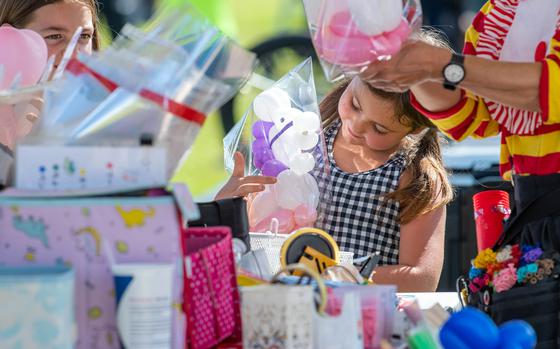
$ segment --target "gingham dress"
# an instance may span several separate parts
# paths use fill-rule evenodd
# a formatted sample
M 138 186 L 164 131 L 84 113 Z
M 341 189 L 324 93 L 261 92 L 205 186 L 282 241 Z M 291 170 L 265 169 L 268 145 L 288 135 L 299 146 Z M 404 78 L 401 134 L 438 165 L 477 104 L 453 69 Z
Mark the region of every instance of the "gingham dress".
M 405 166 L 405 156 L 398 152 L 383 165 L 375 169 L 359 173 L 346 173 L 336 165 L 333 155 L 333 144 L 341 124 L 339 121 L 332 124 L 325 132 L 325 138 L 330 166 L 330 181 L 326 184 L 320 184 L 322 195 L 320 206 L 320 218 L 317 223 L 320 228 L 328 232 L 334 237 L 342 251 L 354 252 L 355 258 L 365 256 L 378 251 L 381 257 L 380 265 L 391 265 L 398 264 L 399 258 L 400 225 L 398 222 L 399 206 L 398 202 L 382 199 L 381 196 L 398 189 L 399 180 Z

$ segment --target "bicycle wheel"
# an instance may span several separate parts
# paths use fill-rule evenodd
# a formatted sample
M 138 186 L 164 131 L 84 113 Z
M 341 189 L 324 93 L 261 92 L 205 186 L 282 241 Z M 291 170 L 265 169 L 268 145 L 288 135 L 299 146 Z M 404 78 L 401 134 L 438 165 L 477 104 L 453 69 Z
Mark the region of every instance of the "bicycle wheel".
M 308 57 L 312 57 L 314 65 L 314 75 L 317 93 L 319 100 L 327 93 L 331 85 L 324 76 L 310 38 L 302 35 L 283 35 L 263 42 L 252 49 L 259 60 L 259 64 L 256 69 L 255 72 L 273 80 L 277 80 L 287 73 L 296 65 Z M 229 132 L 236 122 L 243 114 L 259 91 L 252 89 L 248 94 L 237 94 L 227 103 L 220 110 L 225 133 Z

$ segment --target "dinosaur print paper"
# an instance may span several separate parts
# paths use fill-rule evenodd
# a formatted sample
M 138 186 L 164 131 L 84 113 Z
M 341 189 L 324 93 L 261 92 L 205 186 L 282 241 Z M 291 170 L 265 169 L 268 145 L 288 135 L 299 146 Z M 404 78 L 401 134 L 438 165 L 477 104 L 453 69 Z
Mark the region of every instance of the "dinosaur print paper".
M 78 330 L 77 349 L 108 349 L 119 348 L 115 317 L 115 292 L 109 260 L 113 260 L 117 263 L 172 263 L 177 265 L 180 258 L 178 219 L 173 201 L 170 197 L 140 198 L 43 199 L 39 198 L 28 199 L 0 197 L 0 266 L 45 266 L 62 265 L 74 268 L 76 280 L 76 318 Z M 182 331 L 177 327 L 180 321 L 177 312 L 174 330 L 174 348 L 182 348 Z M 182 281 L 179 268 L 176 273 L 175 302 L 181 304 L 180 287 Z

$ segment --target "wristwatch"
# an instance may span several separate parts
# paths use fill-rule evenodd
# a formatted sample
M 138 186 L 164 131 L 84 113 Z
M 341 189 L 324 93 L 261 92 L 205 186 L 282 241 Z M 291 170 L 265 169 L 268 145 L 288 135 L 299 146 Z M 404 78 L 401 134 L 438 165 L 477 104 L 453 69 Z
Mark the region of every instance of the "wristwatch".
M 464 80 L 466 74 L 464 66 L 464 56 L 459 54 L 453 53 L 451 60 L 443 69 L 443 73 L 444 81 L 443 86 L 447 89 L 451 90 L 455 90 L 457 85 Z

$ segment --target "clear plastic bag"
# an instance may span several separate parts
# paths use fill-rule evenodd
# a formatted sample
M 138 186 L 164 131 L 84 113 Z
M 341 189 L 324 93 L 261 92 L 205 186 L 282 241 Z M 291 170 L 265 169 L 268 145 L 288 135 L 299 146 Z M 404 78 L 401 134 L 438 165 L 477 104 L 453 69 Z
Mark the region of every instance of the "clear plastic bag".
M 188 4 L 172 7 L 159 13 L 143 30 L 127 25 L 111 47 L 104 51 L 91 56 L 82 55 L 70 62 L 67 71 L 61 79 L 47 89 L 45 96 L 46 102 L 44 116 L 29 142 L 47 144 L 122 146 L 138 145 L 143 142 L 167 148 L 168 175 L 171 175 L 182 157 L 193 143 L 207 115 L 221 106 L 240 88 L 252 71 L 255 64 L 255 55 L 239 47 L 201 16 Z
M 400 50 L 402 44 L 414 30 L 420 27 L 422 20 L 422 13 L 420 0 L 303 0 L 304 5 L 312 40 L 326 76 L 331 82 L 343 77 L 359 73 L 375 60 L 388 59 Z
M 233 171 L 233 156 L 236 151 L 243 153 L 246 160 L 246 174 L 260 174 L 277 177 L 277 184 L 267 186 L 265 191 L 252 196 L 249 201 L 249 224 L 252 232 L 266 232 L 270 227 L 274 218 L 279 222 L 279 233 L 289 233 L 301 227 L 313 226 L 318 217 L 317 210 L 320 198 L 320 189 L 328 178 L 326 174 L 328 170 L 324 163 L 325 147 L 321 131 L 321 123 L 313 77 L 311 59 L 307 59 L 266 90 L 257 96 L 243 118 L 224 139 L 225 166 L 229 171 Z
M 339 311 L 344 295 L 349 293 L 358 295 L 361 303 L 364 345 L 364 348 L 369 349 L 379 348 L 382 339 L 389 339 L 392 334 L 395 310 L 396 298 L 396 287 L 391 285 L 359 286 L 355 285 L 335 288 L 332 295 L 329 299 L 331 302 L 327 308 L 327 312 L 332 312 L 336 313 Z

